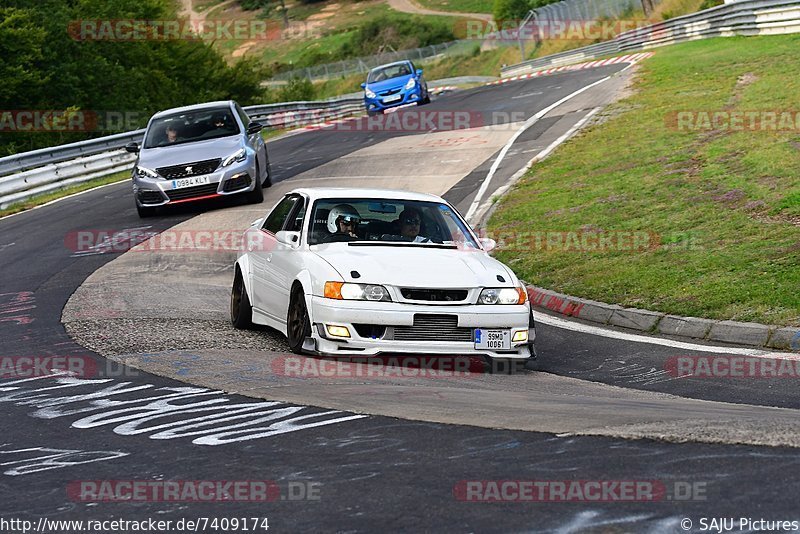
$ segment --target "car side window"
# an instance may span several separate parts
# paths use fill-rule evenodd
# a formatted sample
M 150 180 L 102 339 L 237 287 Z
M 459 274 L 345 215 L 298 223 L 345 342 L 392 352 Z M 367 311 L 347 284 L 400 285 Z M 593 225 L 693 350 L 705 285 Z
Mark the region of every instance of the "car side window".
M 285 197 L 272 211 L 267 217 L 261 229 L 274 234 L 283 229 L 289 215 L 300 198 L 299 196 L 294 195 Z
M 249 126 L 251 120 L 245 111 L 241 107 L 237 102 L 235 106 L 236 111 L 240 118 L 245 129 Z
M 289 217 L 285 230 L 289 231 L 300 232 L 302 231 L 303 222 L 306 210 L 306 203 L 304 198 L 300 197 Z

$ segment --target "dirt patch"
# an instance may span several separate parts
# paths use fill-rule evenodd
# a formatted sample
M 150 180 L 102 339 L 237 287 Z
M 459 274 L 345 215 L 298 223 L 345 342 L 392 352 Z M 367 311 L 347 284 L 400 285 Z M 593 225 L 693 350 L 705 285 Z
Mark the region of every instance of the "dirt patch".
M 758 80 L 758 76 L 751 72 L 738 76 L 733 93 L 729 99 L 726 108 L 731 108 L 737 104 L 741 97 L 746 87 Z

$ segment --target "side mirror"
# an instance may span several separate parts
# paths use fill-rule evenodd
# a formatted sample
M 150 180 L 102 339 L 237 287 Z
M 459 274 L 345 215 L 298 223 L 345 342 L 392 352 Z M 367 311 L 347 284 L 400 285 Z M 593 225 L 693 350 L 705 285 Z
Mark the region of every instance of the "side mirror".
M 367 88 L 366 87 L 366 83 L 361 83 L 360 86 L 363 89 Z
M 131 142 L 124 147 L 126 151 L 130 153 L 134 153 L 139 154 L 140 150 L 138 143 L 135 142 Z
M 485 238 L 479 238 L 479 242 L 481 246 L 486 253 L 490 252 L 496 248 L 496 242 L 494 239 L 483 237 Z
M 260 227 L 263 223 L 264 218 L 260 218 L 251 222 L 250 225 L 252 227 Z
M 417 77 L 418 77 L 422 76 L 423 72 L 423 69 L 417 69 L 416 72 Z
M 264 125 L 258 122 L 251 122 L 246 131 L 248 135 L 252 135 L 260 132 L 264 127 Z
M 293 246 L 299 244 L 300 240 L 300 232 L 292 231 L 287 231 L 278 231 L 276 234 L 276 238 L 279 242 Z

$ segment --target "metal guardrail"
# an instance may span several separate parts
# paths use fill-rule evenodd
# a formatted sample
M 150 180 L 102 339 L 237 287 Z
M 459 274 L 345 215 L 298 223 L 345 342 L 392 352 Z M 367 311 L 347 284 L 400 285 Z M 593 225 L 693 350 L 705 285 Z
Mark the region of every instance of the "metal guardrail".
M 565 65 L 625 52 L 652 48 L 692 40 L 721 36 L 779 34 L 800 32 L 800 0 L 738 0 L 733 2 L 622 33 L 612 40 L 523 62 L 503 68 L 501 72 L 503 77 L 525 74 L 539 69 Z

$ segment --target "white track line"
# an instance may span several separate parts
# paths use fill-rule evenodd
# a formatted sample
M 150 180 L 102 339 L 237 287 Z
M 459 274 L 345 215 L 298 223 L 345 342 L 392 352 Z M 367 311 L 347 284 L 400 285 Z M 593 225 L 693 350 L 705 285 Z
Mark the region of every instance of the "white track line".
M 488 187 L 490 182 L 502 161 L 505 156 L 519 136 L 536 123 L 545 115 L 557 107 L 593 87 L 605 82 L 614 76 L 625 71 L 634 64 L 630 64 L 616 73 L 605 77 L 599 80 L 577 90 L 538 112 L 525 121 L 518 131 L 514 134 L 504 146 L 492 165 L 486 177 L 482 183 L 466 215 L 466 219 L 469 221 L 473 218 Z
M 544 159 L 564 142 L 570 138 L 580 129 L 597 113 L 603 109 L 600 107 L 596 107 L 591 110 L 567 131 L 531 159 L 525 166 L 520 169 L 502 186 L 497 188 L 493 196 L 502 196 L 509 189 L 536 163 Z M 492 199 L 491 197 L 482 203 L 475 213 L 476 221 L 481 221 L 485 213 L 487 213 L 492 204 Z
M 721 354 L 731 354 L 773 359 L 794 360 L 800 360 L 800 354 L 772 352 L 756 349 L 702 345 L 698 344 L 636 334 L 627 333 L 571 321 L 539 312 L 534 311 L 534 318 L 537 322 L 555 327 L 584 333 L 592 335 L 640 343 L 665 346 L 689 351 L 710 352 Z
M 82 191 L 77 192 L 69 195 L 52 200 L 40 205 L 35 206 L 31 208 L 23 210 L 19 212 L 0 217 L 0 220 L 5 220 L 11 217 L 31 212 L 37 209 L 41 208 L 81 195 L 107 187 L 116 185 L 131 179 L 129 178 L 125 178 L 118 181 L 98 186 Z

